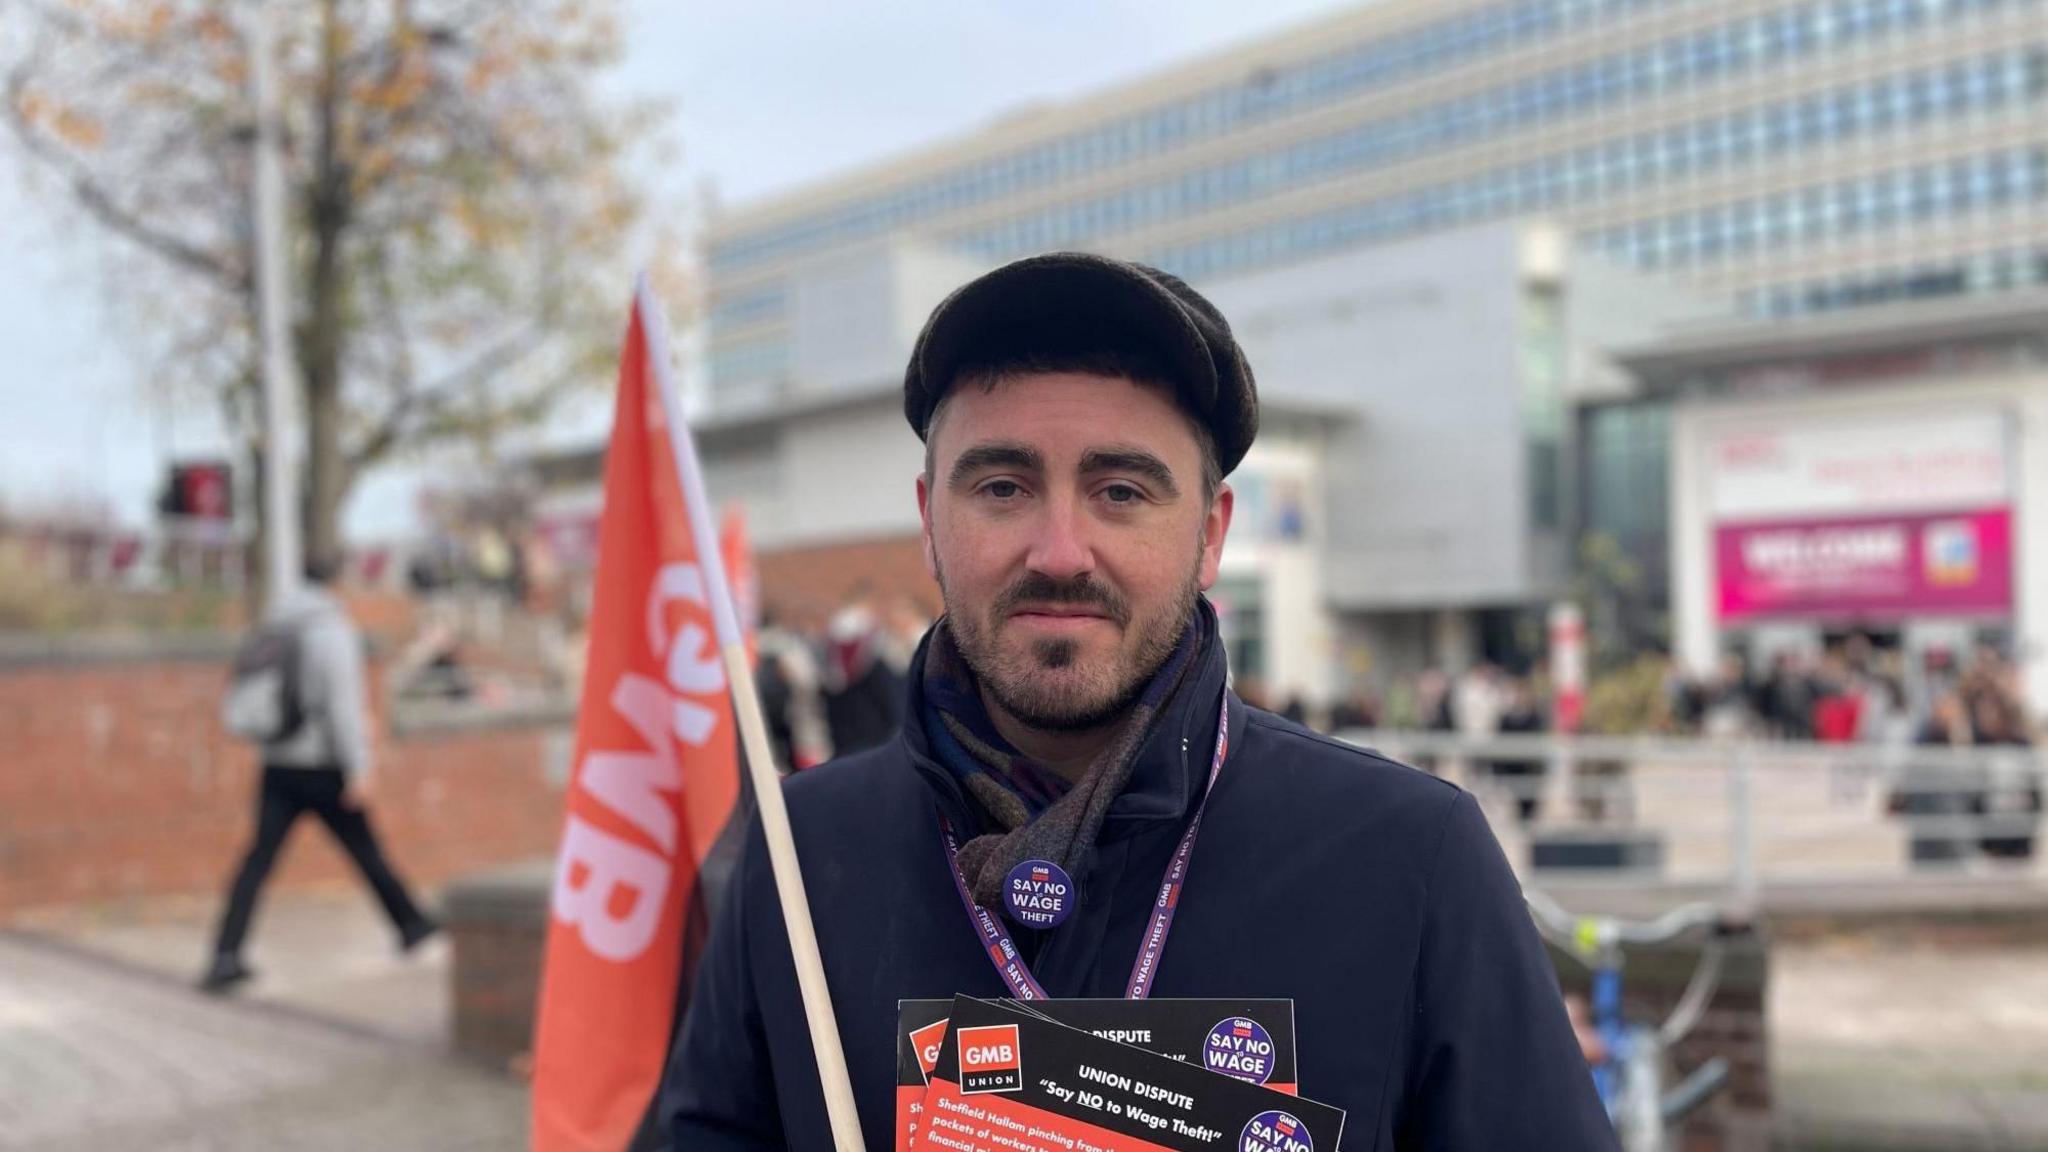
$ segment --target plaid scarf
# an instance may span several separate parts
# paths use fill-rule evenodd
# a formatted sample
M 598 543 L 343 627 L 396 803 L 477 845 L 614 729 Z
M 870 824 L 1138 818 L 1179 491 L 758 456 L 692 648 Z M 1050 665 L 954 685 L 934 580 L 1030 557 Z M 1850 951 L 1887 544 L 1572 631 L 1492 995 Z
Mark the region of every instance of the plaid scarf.
M 1140 749 L 1178 691 L 1206 638 L 1208 614 L 1198 610 L 1176 645 L 1081 779 L 1074 785 L 1020 753 L 997 733 L 944 619 L 935 626 L 925 664 L 921 723 L 936 759 L 953 774 L 969 797 L 999 830 L 976 837 L 960 848 L 957 860 L 975 901 L 985 907 L 1000 908 L 1003 884 L 1008 873 L 1027 859 L 1050 860 L 1078 877 L 1111 804 L 1128 783 Z

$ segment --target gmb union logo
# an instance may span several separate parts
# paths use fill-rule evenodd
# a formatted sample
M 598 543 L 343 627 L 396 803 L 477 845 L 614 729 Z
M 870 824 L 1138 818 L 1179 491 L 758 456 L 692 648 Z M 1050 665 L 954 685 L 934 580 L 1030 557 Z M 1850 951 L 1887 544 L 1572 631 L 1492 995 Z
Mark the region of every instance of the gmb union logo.
M 947 1032 L 949 1021 L 943 1019 L 932 1024 L 910 1032 L 909 1037 L 922 1075 L 927 1083 L 936 1066 L 938 1053 Z
M 1298 1118 L 1288 1112 L 1275 1110 L 1261 1113 L 1248 1122 L 1239 1141 L 1240 1152 L 1313 1152 L 1313 1145 L 1308 1131 Z
M 964 1094 L 1020 1091 L 1023 1085 L 1017 1025 L 964 1027 L 958 1030 L 959 1071 L 960 1092 Z

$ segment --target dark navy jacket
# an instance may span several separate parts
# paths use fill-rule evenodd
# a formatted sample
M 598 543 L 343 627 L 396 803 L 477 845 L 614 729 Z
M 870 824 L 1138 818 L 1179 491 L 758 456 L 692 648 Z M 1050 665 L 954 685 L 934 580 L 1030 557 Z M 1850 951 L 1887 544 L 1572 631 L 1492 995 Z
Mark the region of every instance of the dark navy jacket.
M 1293 997 L 1301 1095 L 1347 1110 L 1345 1150 L 1612 1149 L 1616 1147 L 1563 1010 L 1557 983 L 1508 865 L 1472 797 L 1452 785 L 1246 706 L 1230 697 L 1231 751 L 1210 800 L 1154 987 L 1155 997 Z M 963 908 L 943 855 L 936 815 L 942 809 L 959 829 L 983 828 L 950 774 L 930 757 L 918 717 L 922 654 L 910 677 L 910 720 L 898 741 L 790 778 L 785 794 L 867 1148 L 892 1148 L 898 999 L 1007 995 Z M 764 840 L 752 829 L 709 945 L 658 1107 L 677 1150 L 762 1149 L 831 1150 L 831 1137 Z M 1081 903 L 1066 923 L 1042 933 L 1013 929 L 1031 969 L 1052 997 L 1121 997 L 1161 878 L 1207 778 L 1226 669 L 1222 645 L 1212 640 L 1196 673 L 1162 719 L 1106 821 L 1094 859 L 1075 875 Z

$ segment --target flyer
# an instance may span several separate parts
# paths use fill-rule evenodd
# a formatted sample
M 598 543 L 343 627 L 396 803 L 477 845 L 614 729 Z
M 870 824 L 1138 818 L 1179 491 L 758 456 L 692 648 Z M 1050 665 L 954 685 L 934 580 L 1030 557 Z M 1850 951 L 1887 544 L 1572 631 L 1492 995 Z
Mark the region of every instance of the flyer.
M 914 1152 L 1311 1152 L 1337 1149 L 1344 1117 L 1342 1111 L 1067 1026 L 1037 1013 L 1031 1005 L 956 997 L 924 1100 L 923 1118 L 912 1146 Z
M 1034 1001 L 1031 1008 L 1059 1022 L 1116 1042 L 1129 1044 L 1292 1094 L 1296 1083 L 1293 1002 L 1287 999 L 1062 999 Z M 953 1000 L 899 1000 L 899 1037 L 897 1063 L 896 1152 L 910 1149 L 929 1079 L 945 1036 Z

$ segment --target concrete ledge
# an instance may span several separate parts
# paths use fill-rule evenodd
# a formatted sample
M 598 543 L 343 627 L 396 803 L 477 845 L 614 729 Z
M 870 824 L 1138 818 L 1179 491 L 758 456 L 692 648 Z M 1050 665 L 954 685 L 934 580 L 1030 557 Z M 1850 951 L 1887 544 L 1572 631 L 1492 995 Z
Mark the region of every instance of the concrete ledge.
M 553 877 L 553 862 L 543 859 L 529 861 L 463 877 L 447 885 L 442 896 L 444 918 L 451 926 L 458 923 L 546 925 L 548 899 Z
M 0 635 L 0 670 L 97 666 L 101 665 L 176 662 L 206 662 L 225 663 L 233 657 L 239 637 L 220 633 L 160 634 L 47 635 L 12 633 Z
M 35 669 L 164 663 L 230 663 L 243 637 L 239 633 L 199 632 L 66 633 L 50 634 L 12 632 L 0 634 L 0 671 Z M 391 639 L 373 631 L 365 636 L 366 649 L 372 660 L 383 659 L 399 647 Z
M 531 1049 L 541 968 L 548 925 L 548 906 L 553 870 L 551 861 L 535 860 L 465 877 L 449 885 L 442 896 L 443 922 L 453 945 L 451 1045 L 459 1055 L 499 1068 L 510 1067 Z
M 391 734 L 399 738 L 415 738 L 513 728 L 569 726 L 575 724 L 576 702 L 566 699 L 552 699 L 496 707 L 478 704 L 431 701 L 392 702 L 389 713 Z
M 1548 875 L 1556 872 L 1581 870 L 1624 874 L 1643 882 L 1654 882 L 1665 866 L 1665 839 L 1660 831 L 1638 828 L 1610 828 L 1594 825 L 1542 829 L 1530 835 L 1528 847 L 1529 866 L 1532 872 Z
M 1756 918 L 1775 940 L 1801 940 L 1848 934 L 1937 936 L 1957 942 L 2048 943 L 2048 883 L 2031 875 L 1905 876 L 1873 881 L 1820 881 L 1768 884 L 1758 892 Z M 1549 895 L 1571 912 L 1647 918 L 1693 900 L 1727 904 L 1730 897 L 1726 885 L 1686 883 L 1645 884 L 1622 875 L 1606 879 L 1594 872 L 1525 877 L 1525 882 Z

